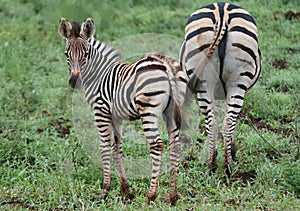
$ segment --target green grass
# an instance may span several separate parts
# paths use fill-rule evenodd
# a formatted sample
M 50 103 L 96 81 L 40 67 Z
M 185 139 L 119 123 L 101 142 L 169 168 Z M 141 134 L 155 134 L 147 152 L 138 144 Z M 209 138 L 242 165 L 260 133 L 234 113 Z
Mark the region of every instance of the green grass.
M 65 41 L 57 33 L 57 25 L 60 18 L 65 17 L 71 20 L 82 21 L 88 17 L 93 17 L 96 25 L 96 37 L 106 43 L 116 43 L 121 48 L 126 37 L 144 33 L 165 34 L 182 41 L 184 25 L 189 15 L 196 9 L 209 3 L 208 2 L 187 0 L 149 1 L 92 1 L 53 1 L 1 0 L 0 7 L 1 28 L 0 33 L 0 104 L 1 108 L 0 129 L 0 210 L 118 210 L 122 209 L 135 210 L 141 209 L 148 189 L 150 168 L 134 168 L 139 164 L 143 167 L 150 161 L 149 150 L 143 135 L 140 122 L 126 123 L 124 138 L 124 156 L 128 162 L 130 184 L 135 193 L 135 198 L 131 203 L 119 201 L 119 179 L 113 168 L 113 187 L 106 202 L 100 201 L 102 178 L 99 153 L 95 146 L 97 142 L 92 132 L 86 135 L 85 143 L 83 136 L 86 131 L 75 122 L 73 92 L 68 84 L 68 72 L 64 54 Z M 206 136 L 203 132 L 203 118 L 195 105 L 191 111 L 191 128 L 185 134 L 194 141 L 182 158 L 179 177 L 179 190 L 181 198 L 175 207 L 170 207 L 164 200 L 164 194 L 169 192 L 170 175 L 165 164 L 160 179 L 159 198 L 145 210 L 300 210 L 300 202 L 299 108 L 300 40 L 300 20 L 285 20 L 284 13 L 288 11 L 300 12 L 300 7 L 297 0 L 284 0 L 258 1 L 232 1 L 247 9 L 254 17 L 259 27 L 259 39 L 263 58 L 261 79 L 245 97 L 244 117 L 239 120 L 236 133 L 236 139 L 239 149 L 233 171 L 237 175 L 250 176 L 244 180 L 235 177 L 230 182 L 220 167 L 215 174 L 209 174 L 205 162 L 207 154 L 207 142 L 201 143 L 195 140 L 205 140 Z M 276 60 L 284 61 L 286 68 L 280 69 L 273 65 Z M 222 143 L 219 143 L 218 165 L 222 164 Z M 163 51 L 176 53 L 177 44 L 172 44 L 172 49 L 160 49 Z M 152 44 L 151 38 L 146 44 L 141 40 L 137 44 L 148 46 Z M 201 130 L 197 134 L 198 123 L 202 123 Z M 145 163 L 138 163 L 143 158 Z M 164 133 L 163 140 L 168 139 Z M 278 14 L 276 20 L 273 14 Z M 132 51 L 133 56 L 138 52 Z

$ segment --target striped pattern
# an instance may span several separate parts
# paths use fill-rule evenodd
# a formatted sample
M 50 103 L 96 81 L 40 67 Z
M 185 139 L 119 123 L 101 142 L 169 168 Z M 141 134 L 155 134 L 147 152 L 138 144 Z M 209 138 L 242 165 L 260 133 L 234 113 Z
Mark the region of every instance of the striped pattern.
M 76 79 L 80 79 L 85 89 L 86 99 L 93 109 L 94 113 L 95 122 L 99 132 L 101 152 L 103 165 L 104 180 L 102 198 L 105 198 L 111 186 L 110 169 L 110 159 L 111 151 L 114 160 L 117 165 L 121 180 L 121 193 L 123 197 L 128 197 L 129 193 L 129 187 L 122 161 L 122 145 L 121 140 L 123 120 L 132 120 L 140 118 L 142 122 L 144 133 L 150 146 L 150 153 L 152 160 L 152 167 L 151 180 L 146 203 L 148 204 L 156 198 L 158 193 L 158 180 L 161 164 L 162 154 L 164 146 L 158 130 L 158 118 L 163 115 L 166 123 L 169 137 L 169 154 L 172 167 L 172 178 L 170 195 L 171 203 L 174 204 L 178 198 L 177 187 L 178 168 L 180 156 L 179 133 L 181 114 L 179 105 L 183 104 L 184 96 L 184 86 L 186 86 L 185 73 L 181 70 L 180 65 L 176 60 L 160 54 L 153 54 L 147 55 L 135 62 L 131 63 L 123 63 L 119 62 L 119 53 L 114 49 L 94 39 L 92 35 L 89 36 L 89 32 L 94 30 L 94 26 L 92 20 L 88 19 L 81 24 L 77 23 L 70 29 L 67 20 L 61 19 L 59 27 L 59 31 L 67 40 L 66 52 L 72 77 L 73 70 L 81 72 Z M 74 28 L 80 28 L 80 32 L 74 36 L 68 37 L 65 31 L 74 31 Z M 77 42 L 82 42 L 79 46 Z M 75 69 L 79 66 L 79 70 Z
M 234 131 L 237 119 L 243 105 L 245 92 L 255 84 L 259 77 L 261 69 L 261 60 L 260 51 L 258 46 L 257 27 L 253 17 L 245 10 L 237 6 L 226 3 L 214 3 L 201 8 L 194 12 L 187 21 L 185 28 L 185 38 L 180 53 L 179 59 L 182 67 L 186 72 L 189 78 L 189 85 L 193 91 L 197 93 L 197 99 L 202 113 L 205 117 L 206 129 L 208 135 L 210 156 L 208 163 L 209 167 L 213 170 L 217 168 L 216 157 L 216 146 L 218 130 L 216 119 L 214 113 L 214 99 L 226 99 L 226 115 L 224 119 L 222 131 L 225 147 L 225 158 L 223 166 L 229 170 L 232 166 L 232 159 L 235 155 L 234 138 Z

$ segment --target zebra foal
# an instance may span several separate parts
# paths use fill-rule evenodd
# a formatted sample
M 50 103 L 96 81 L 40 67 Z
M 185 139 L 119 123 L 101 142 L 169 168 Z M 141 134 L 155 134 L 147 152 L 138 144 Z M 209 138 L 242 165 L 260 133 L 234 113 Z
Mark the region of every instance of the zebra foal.
M 120 174 L 122 198 L 129 196 L 129 184 L 126 177 L 122 159 L 122 145 L 121 140 L 123 120 L 132 120 L 140 118 L 142 122 L 144 133 L 150 146 L 150 153 L 152 160 L 152 170 L 150 186 L 147 196 L 146 204 L 148 204 L 156 198 L 158 194 L 158 180 L 161 164 L 162 154 L 164 146 L 158 130 L 158 119 L 162 114 L 166 123 L 169 139 L 169 155 L 172 168 L 172 174 L 170 196 L 170 202 L 174 205 L 178 197 L 177 188 L 178 168 L 180 157 L 179 130 L 180 126 L 181 110 L 180 106 L 184 99 L 184 94 L 179 90 L 185 90 L 182 86 L 186 85 L 185 75 L 177 61 L 173 59 L 160 54 L 153 54 L 147 55 L 135 62 L 131 63 L 124 63 L 120 62 L 120 56 L 118 51 L 111 47 L 94 39 L 95 28 L 93 20 L 89 18 L 82 23 L 72 22 L 67 21 L 64 17 L 59 22 L 58 30 L 62 37 L 66 38 L 66 53 L 70 77 L 69 83 L 71 87 L 75 88 L 81 85 L 84 87 L 86 99 L 88 103 L 93 109 L 95 122 L 100 138 L 100 149 L 102 158 L 104 179 L 102 194 L 102 200 L 106 198 L 108 192 L 111 187 L 110 166 L 110 156 L 111 152 Z
M 223 167 L 229 172 L 232 167 L 232 159 L 234 159 L 236 152 L 234 138 L 234 132 L 237 118 L 242 108 L 244 99 L 245 92 L 255 84 L 259 77 L 261 70 L 261 57 L 258 44 L 257 27 L 253 17 L 245 10 L 232 4 L 226 3 L 215 3 L 203 7 L 195 11 L 188 19 L 185 28 L 185 38 L 181 48 L 179 58 L 181 66 L 187 73 L 190 87 L 197 95 L 197 99 L 201 112 L 205 117 L 206 131 L 208 135 L 209 143 L 209 156 L 208 165 L 210 169 L 214 170 L 217 168 L 216 157 L 217 155 L 216 144 L 218 137 L 218 127 L 214 112 L 214 102 L 215 98 L 222 98 L 226 100 L 226 114 L 223 121 L 222 132 L 225 150 Z

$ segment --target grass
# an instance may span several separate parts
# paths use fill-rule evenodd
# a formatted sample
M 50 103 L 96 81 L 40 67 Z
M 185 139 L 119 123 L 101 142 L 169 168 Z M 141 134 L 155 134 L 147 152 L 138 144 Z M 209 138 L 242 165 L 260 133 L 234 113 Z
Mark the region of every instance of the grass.
M 204 1 L 184 1 L 180 0 L 154 1 L 100 1 L 53 1 L 1 0 L 0 9 L 1 26 L 0 35 L 0 104 L 1 108 L 0 131 L 0 210 L 118 210 L 122 209 L 137 210 L 142 208 L 149 183 L 150 168 L 144 168 L 150 160 L 149 151 L 142 133 L 140 122 L 126 123 L 124 138 L 124 154 L 131 186 L 135 193 L 135 198 L 131 203 L 119 201 L 119 179 L 113 168 L 113 187 L 106 202 L 100 201 L 102 178 L 99 153 L 96 147 L 97 142 L 90 125 L 88 106 L 84 104 L 76 104 L 76 95 L 69 87 L 67 65 L 63 54 L 65 43 L 57 31 L 58 20 L 63 17 L 73 20 L 81 21 L 88 17 L 93 17 L 97 28 L 96 37 L 107 43 L 114 43 L 121 48 L 131 42 L 138 46 L 125 52 L 124 57 L 133 57 L 140 53 L 137 47 L 143 45 L 141 51 L 159 46 L 161 50 L 176 55 L 183 37 L 184 25 L 188 17 L 195 9 L 208 3 Z M 263 72 L 260 80 L 246 96 L 244 110 L 237 126 L 236 139 L 239 149 L 233 171 L 234 177 L 227 179 L 220 167 L 215 174 L 209 174 L 205 163 L 207 152 L 206 136 L 203 131 L 203 119 L 194 105 L 191 111 L 191 127 L 185 134 L 193 140 L 182 158 L 179 177 L 179 190 L 181 198 L 175 207 L 171 207 L 166 203 L 164 194 L 169 192 L 170 175 L 168 171 L 168 164 L 164 164 L 160 181 L 159 198 L 145 210 L 300 210 L 299 128 L 300 124 L 299 109 L 300 29 L 299 19 L 287 20 L 283 14 L 288 11 L 300 12 L 300 7 L 296 0 L 284 0 L 258 1 L 250 0 L 232 2 L 249 10 L 258 23 L 260 44 L 263 57 Z M 85 118 L 76 123 L 76 113 L 83 110 Z M 162 44 L 154 45 L 153 36 L 162 39 Z M 150 33 L 145 41 L 143 34 L 136 43 L 137 34 Z M 174 44 L 168 45 L 165 41 L 172 36 Z M 222 142 L 217 149 L 222 156 Z M 221 167 L 223 157 L 219 155 L 218 162 Z M 200 132 L 197 124 L 201 123 Z M 163 135 L 164 141 L 168 137 Z

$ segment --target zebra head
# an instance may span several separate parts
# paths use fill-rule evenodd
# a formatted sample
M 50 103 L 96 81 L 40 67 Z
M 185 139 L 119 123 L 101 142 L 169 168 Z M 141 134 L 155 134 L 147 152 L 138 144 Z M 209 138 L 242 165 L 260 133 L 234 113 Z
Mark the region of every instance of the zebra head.
M 89 49 L 89 44 L 88 40 L 94 36 L 95 30 L 94 23 L 91 18 L 86 19 L 86 21 L 82 23 L 74 22 L 69 22 L 66 18 L 61 18 L 59 22 L 58 30 L 62 37 L 66 38 L 66 43 L 65 54 L 67 58 L 68 67 L 70 75 L 69 85 L 73 88 L 79 88 L 82 83 L 80 74 L 85 66 L 87 60 Z

